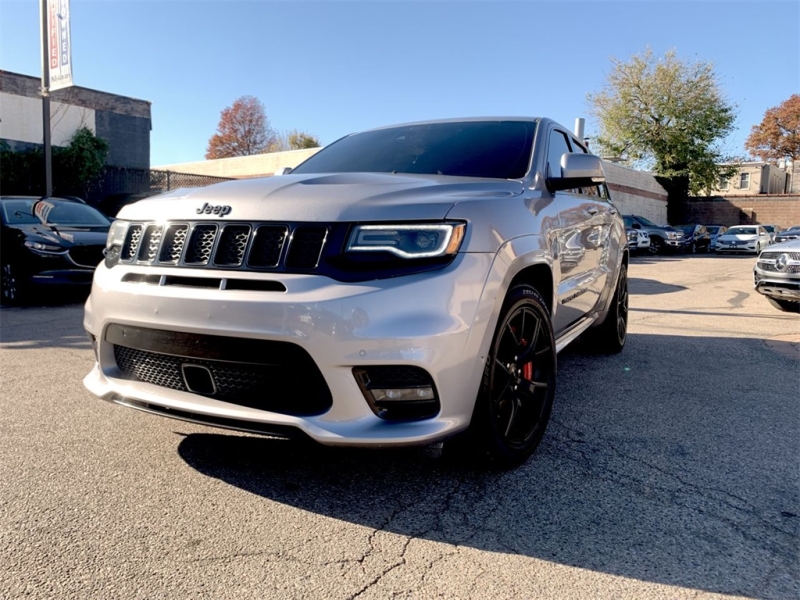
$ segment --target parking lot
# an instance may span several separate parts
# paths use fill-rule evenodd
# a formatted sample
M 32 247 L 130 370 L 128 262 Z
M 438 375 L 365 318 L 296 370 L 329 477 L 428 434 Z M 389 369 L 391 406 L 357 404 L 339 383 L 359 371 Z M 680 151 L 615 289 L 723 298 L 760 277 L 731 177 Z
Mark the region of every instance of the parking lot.
M 559 355 L 559 378 L 553 417 L 541 447 L 529 462 L 514 471 L 488 472 L 444 460 L 438 447 L 391 450 L 361 450 L 308 447 L 151 416 L 98 401 L 80 383 L 94 361 L 82 327 L 80 296 L 50 305 L 0 309 L 0 598 L 508 598 L 799 598 L 800 582 L 800 316 L 778 311 L 752 289 L 753 256 L 634 257 L 630 270 L 631 307 L 628 344 L 620 356 L 597 356 L 578 345 Z

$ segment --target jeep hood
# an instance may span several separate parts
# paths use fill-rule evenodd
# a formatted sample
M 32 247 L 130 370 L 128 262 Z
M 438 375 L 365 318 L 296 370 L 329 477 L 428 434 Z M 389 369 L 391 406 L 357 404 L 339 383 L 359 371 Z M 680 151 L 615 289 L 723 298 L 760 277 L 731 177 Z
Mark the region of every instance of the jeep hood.
M 117 218 L 135 220 L 177 220 L 278 221 L 311 222 L 414 220 L 443 219 L 454 204 L 463 201 L 508 197 L 521 194 L 524 188 L 520 181 L 423 175 L 368 173 L 339 173 L 333 174 L 290 175 L 226 182 L 202 188 L 180 189 L 124 206 Z

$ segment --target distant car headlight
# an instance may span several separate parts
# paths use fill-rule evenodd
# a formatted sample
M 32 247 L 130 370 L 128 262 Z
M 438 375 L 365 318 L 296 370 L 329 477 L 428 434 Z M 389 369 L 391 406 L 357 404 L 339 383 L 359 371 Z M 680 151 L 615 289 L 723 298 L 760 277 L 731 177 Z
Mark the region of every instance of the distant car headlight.
M 108 235 L 104 252 L 105 258 L 105 263 L 106 267 L 111 268 L 116 265 L 119 261 L 123 244 L 125 240 L 129 224 L 127 221 L 117 220 L 111 224 Z
M 675 231 L 669 231 L 667 232 L 666 233 L 668 238 L 675 239 L 682 237 L 682 233 Z
M 456 255 L 463 239 L 466 227 L 464 223 L 449 223 L 431 224 L 414 224 L 357 225 L 353 230 L 346 247 L 347 252 L 385 252 L 404 259 L 414 259 L 435 258 Z
M 66 252 L 66 249 L 58 245 L 38 242 L 25 241 L 24 245 L 31 250 L 39 254 L 62 254 Z

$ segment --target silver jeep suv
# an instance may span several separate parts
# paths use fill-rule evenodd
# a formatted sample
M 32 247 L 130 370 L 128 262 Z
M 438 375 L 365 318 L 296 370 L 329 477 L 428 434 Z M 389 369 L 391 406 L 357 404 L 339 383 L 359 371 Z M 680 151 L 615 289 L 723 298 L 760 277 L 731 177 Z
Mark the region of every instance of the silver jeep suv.
M 445 442 L 445 447 L 510 466 L 526 459 L 542 440 L 555 393 L 557 353 L 582 334 L 598 351 L 619 352 L 625 343 L 628 311 L 626 235 L 623 221 L 608 196 L 601 161 L 563 126 L 538 118 L 478 118 L 417 123 L 382 128 L 347 136 L 328 146 L 284 176 L 237 181 L 161 195 L 123 208 L 108 235 L 105 262 L 98 267 L 85 313 L 85 325 L 95 348 L 97 363 L 83 382 L 99 398 L 151 413 L 222 427 L 283 437 L 304 436 L 328 445 L 389 446 Z

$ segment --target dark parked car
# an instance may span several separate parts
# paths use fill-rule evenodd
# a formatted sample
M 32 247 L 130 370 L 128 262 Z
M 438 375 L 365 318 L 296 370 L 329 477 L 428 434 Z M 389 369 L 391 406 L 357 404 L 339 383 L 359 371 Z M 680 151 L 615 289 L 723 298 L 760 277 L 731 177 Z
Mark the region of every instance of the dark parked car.
M 706 228 L 710 235 L 710 249 L 714 250 L 716 247 L 717 238 L 722 235 L 727 231 L 727 227 L 722 225 L 707 225 Z
M 28 297 L 33 285 L 90 285 L 95 267 L 103 260 L 103 252 L 111 221 L 103 214 L 84 203 L 69 199 L 20 196 L 0 196 L 0 215 L 2 226 L 0 255 L 2 276 L 0 282 L 3 302 L 9 304 L 22 303 Z
M 800 239 L 800 226 L 793 226 L 785 230 L 780 232 L 776 234 L 775 238 L 775 242 L 778 243 L 783 242 L 794 239 Z
M 639 215 L 624 215 L 623 218 L 626 229 L 634 229 L 644 231 L 648 233 L 650 240 L 649 250 L 651 254 L 661 254 L 671 250 L 677 250 L 679 246 L 679 240 L 684 236 L 682 232 L 668 225 L 662 226 L 657 225 L 651 221 Z
M 709 252 L 711 240 L 711 236 L 705 225 L 693 224 L 679 225 L 673 227 L 683 232 L 683 237 L 678 240 L 678 249 L 684 251 L 692 253 L 705 252 Z

